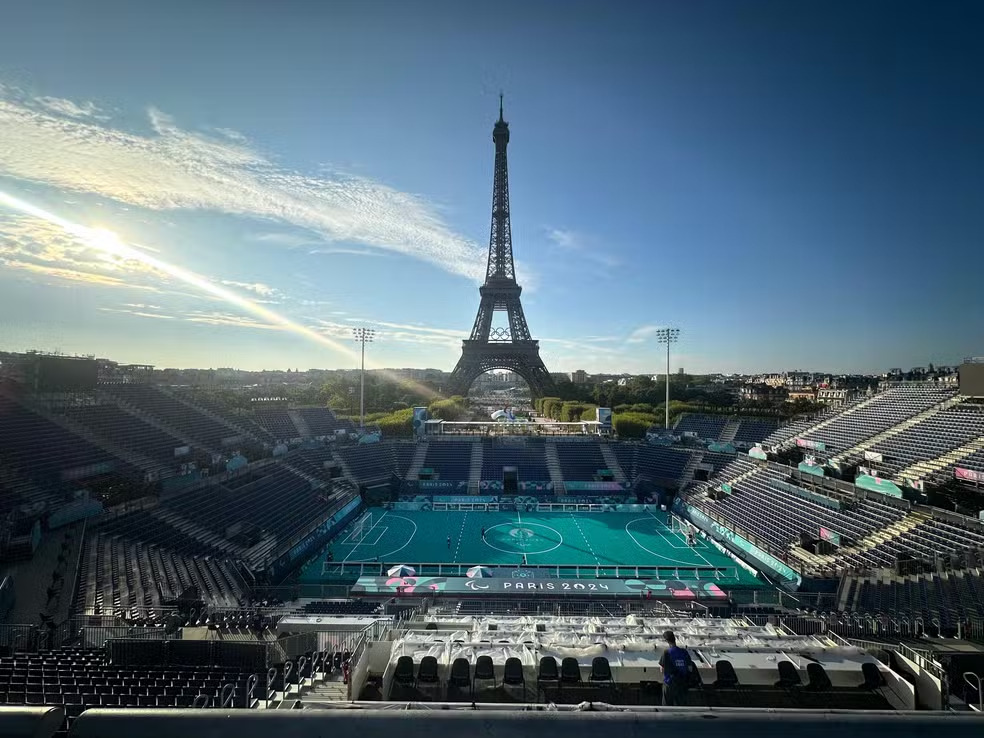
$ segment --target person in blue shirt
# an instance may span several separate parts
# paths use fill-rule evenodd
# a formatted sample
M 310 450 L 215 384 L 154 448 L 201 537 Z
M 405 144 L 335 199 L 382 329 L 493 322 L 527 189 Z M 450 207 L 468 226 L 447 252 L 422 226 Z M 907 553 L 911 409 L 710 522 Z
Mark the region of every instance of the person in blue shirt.
M 692 658 L 686 649 L 677 647 L 674 633 L 670 631 L 665 631 L 664 636 L 667 646 L 660 659 L 660 665 L 663 671 L 664 678 L 663 693 L 663 705 L 668 706 L 679 706 L 685 704 L 687 691 L 689 686 L 689 674 Z

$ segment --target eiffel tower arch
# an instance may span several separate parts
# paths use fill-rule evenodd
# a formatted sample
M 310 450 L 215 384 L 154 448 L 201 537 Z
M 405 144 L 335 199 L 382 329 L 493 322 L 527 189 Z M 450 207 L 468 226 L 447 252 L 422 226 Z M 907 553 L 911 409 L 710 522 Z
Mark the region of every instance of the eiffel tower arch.
M 490 242 L 485 283 L 480 288 L 480 304 L 470 337 L 462 343 L 462 354 L 453 371 L 446 392 L 450 395 L 466 395 L 474 380 L 483 373 L 495 369 L 504 369 L 514 372 L 527 382 L 534 397 L 549 395 L 554 391 L 554 383 L 540 356 L 538 341 L 532 338 L 520 300 L 522 289 L 516 280 L 512 248 L 506 149 L 509 141 L 509 128 L 503 117 L 502 98 L 500 94 L 500 116 L 494 126 L 492 139 L 495 145 L 495 159 Z

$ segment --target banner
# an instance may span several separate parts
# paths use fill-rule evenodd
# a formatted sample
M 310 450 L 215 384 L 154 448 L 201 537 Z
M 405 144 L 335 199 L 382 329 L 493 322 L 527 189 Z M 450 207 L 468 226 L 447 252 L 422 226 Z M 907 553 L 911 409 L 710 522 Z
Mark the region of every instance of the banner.
M 821 526 L 819 529 L 819 536 L 820 540 L 826 541 L 838 547 L 841 545 L 841 538 L 840 534 L 836 532 Z
M 720 486 L 720 490 L 726 494 L 732 494 L 732 486 L 727 483 L 722 483 Z
M 429 491 L 433 492 L 439 490 L 460 490 L 467 491 L 468 481 L 442 480 L 418 480 L 418 488 L 422 491 Z
M 426 407 L 413 407 L 412 424 L 413 432 L 416 437 L 421 438 L 425 436 L 425 430 L 426 422 L 428 419 L 428 412 Z
M 915 479 L 907 477 L 903 477 L 902 479 L 906 487 L 917 490 L 917 491 L 924 492 L 924 480 L 920 479 Z
M 767 455 L 763 448 L 757 445 L 751 449 L 748 453 L 749 457 L 761 460 L 767 460 Z
M 879 463 L 883 462 L 883 454 L 871 451 L 864 451 L 863 456 L 864 460 Z
M 692 600 L 699 599 L 726 599 L 728 595 L 714 583 L 690 580 L 660 579 L 584 579 L 506 578 L 492 577 L 475 579 L 464 577 L 417 576 L 413 577 L 360 577 L 350 591 L 353 596 L 441 595 L 510 596 L 528 597 L 533 593 L 541 595 L 588 597 L 597 596 L 629 596 L 637 598 L 646 596 L 656 599 Z
M 493 504 L 499 502 L 499 498 L 494 496 L 473 496 L 469 495 L 463 496 L 439 496 L 435 495 L 432 499 L 432 503 L 457 504 Z
M 600 428 L 603 430 L 611 430 L 612 426 L 612 409 L 600 407 L 596 409 L 596 419 L 600 424 Z
M 728 454 L 736 454 L 736 449 L 732 444 L 728 443 L 711 442 L 707 447 L 709 452 Z
M 695 507 L 684 502 L 678 497 L 674 502 L 674 510 L 691 521 L 713 538 L 726 545 L 732 546 L 740 551 L 746 557 L 751 557 L 762 567 L 783 580 L 789 587 L 791 591 L 802 583 L 802 579 L 792 568 L 736 533 L 713 520 Z
M 902 492 L 900 488 L 891 481 L 867 475 L 859 475 L 855 481 L 855 485 L 860 488 L 898 498 L 902 498 Z
M 812 441 L 800 438 L 797 438 L 795 442 L 797 447 L 821 451 L 825 451 L 826 449 L 825 443 L 817 441 Z
M 564 482 L 565 490 L 569 492 L 583 492 L 587 491 L 604 492 L 623 492 L 627 488 L 628 484 L 618 482 L 576 481 Z
M 797 467 L 799 471 L 805 473 L 817 476 L 824 476 L 825 474 L 822 466 L 805 462 L 800 462 Z
M 954 469 L 955 474 L 955 478 L 979 483 L 984 481 L 984 472 L 968 469 L 958 467 Z

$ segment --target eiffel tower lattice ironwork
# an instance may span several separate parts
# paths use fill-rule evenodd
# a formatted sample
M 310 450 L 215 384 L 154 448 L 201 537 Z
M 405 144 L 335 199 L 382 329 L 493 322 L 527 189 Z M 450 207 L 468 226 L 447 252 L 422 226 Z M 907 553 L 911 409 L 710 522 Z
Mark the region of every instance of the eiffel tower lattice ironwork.
M 461 357 L 453 371 L 446 392 L 451 395 L 465 395 L 475 379 L 482 374 L 493 369 L 512 370 L 527 382 L 533 396 L 548 396 L 554 389 L 554 383 L 540 356 L 538 341 L 532 338 L 520 300 L 522 289 L 516 280 L 512 249 L 506 149 L 509 141 L 509 128 L 503 117 L 502 99 L 500 94 L 500 116 L 494 126 L 492 138 L 495 145 L 495 156 L 491 230 L 486 279 L 480 290 L 481 298 L 477 316 L 469 339 L 463 341 Z M 495 313 L 505 314 L 507 325 L 493 326 Z

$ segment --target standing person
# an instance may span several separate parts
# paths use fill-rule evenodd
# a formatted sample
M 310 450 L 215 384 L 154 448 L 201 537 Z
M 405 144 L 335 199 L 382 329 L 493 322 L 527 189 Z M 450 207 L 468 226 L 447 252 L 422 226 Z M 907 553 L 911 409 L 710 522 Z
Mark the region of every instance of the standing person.
M 689 687 L 689 672 L 692 659 L 687 650 L 676 646 L 675 634 L 669 630 L 664 633 L 664 639 L 668 645 L 660 659 L 660 665 L 664 673 L 663 696 L 663 706 L 680 706 L 685 704 L 687 691 Z
M 447 547 L 449 551 L 451 547 L 451 537 L 450 534 L 447 538 Z
M 484 540 L 485 538 L 485 529 L 484 525 L 481 529 L 481 539 Z

